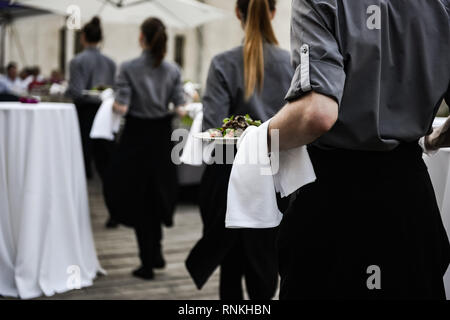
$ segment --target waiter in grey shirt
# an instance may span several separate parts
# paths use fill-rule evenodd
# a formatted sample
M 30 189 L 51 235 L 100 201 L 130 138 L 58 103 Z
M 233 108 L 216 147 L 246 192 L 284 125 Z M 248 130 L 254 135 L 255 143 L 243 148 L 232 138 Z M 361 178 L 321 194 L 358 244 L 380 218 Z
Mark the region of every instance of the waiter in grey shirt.
M 279 129 L 281 150 L 307 144 L 317 177 L 317 181 L 300 189 L 296 200 L 285 216 L 280 228 L 279 249 L 282 299 L 322 298 L 403 299 L 415 298 L 444 299 L 445 293 L 442 279 L 450 260 L 450 247 L 418 141 L 425 135 L 425 148 L 432 149 L 450 145 L 448 125 L 431 134 L 433 120 L 445 96 L 449 103 L 450 67 L 450 53 L 449 0 L 354 0 L 294 0 L 292 20 L 292 55 L 296 72 L 287 98 L 289 102 L 271 122 L 270 130 Z
M 116 83 L 116 107 L 129 106 L 127 110 L 127 115 L 142 119 L 158 119 L 167 117 L 171 114 L 168 108 L 169 103 L 173 103 L 177 108 L 185 104 L 183 85 L 181 78 L 181 73 L 178 67 L 163 60 L 156 69 L 153 65 L 159 61 L 150 50 L 144 50 L 140 57 L 122 64 Z
M 86 173 L 88 178 L 92 178 L 92 172 L 91 163 L 93 159 L 101 179 L 103 180 L 106 167 L 108 166 L 113 146 L 113 143 L 102 139 L 90 140 L 90 133 L 95 116 L 101 104 L 100 98 L 83 94 L 84 90 L 100 89 L 113 86 L 116 70 L 116 66 L 114 62 L 99 51 L 98 46 L 103 37 L 99 17 L 94 17 L 91 21 L 84 26 L 81 33 L 81 43 L 84 47 L 84 51 L 77 55 L 70 63 L 70 74 L 69 85 L 66 94 L 73 99 L 77 110 L 80 127 L 85 165 Z
M 284 104 L 284 97 L 289 88 L 294 71 L 291 65 L 289 52 L 279 48 L 271 23 L 276 13 L 276 0 L 236 0 L 236 14 L 245 30 L 245 39 L 243 45 L 219 54 L 213 58 L 209 71 L 203 103 L 204 111 L 203 126 L 204 130 L 222 126 L 225 117 L 249 114 L 253 119 L 265 121 L 275 115 Z M 226 163 L 226 159 L 220 159 L 218 146 L 216 150 L 215 158 L 220 160 L 215 163 L 208 165 L 203 176 L 200 191 L 200 209 L 204 228 L 202 237 L 192 250 L 186 262 L 187 267 L 198 288 L 201 289 L 219 265 L 220 267 L 220 300 L 243 300 L 242 278 L 245 278 L 247 292 L 251 300 L 270 300 L 275 294 L 278 284 L 278 270 L 275 245 L 278 228 L 271 228 L 255 230 L 246 229 L 238 230 L 225 229 L 225 219 L 228 183 L 232 167 L 232 163 Z M 231 152 L 225 151 L 221 154 L 231 154 L 235 147 L 228 145 L 223 148 L 232 148 Z M 253 199 L 248 199 L 251 207 Z
M 173 115 L 168 108 L 170 102 L 176 106 L 175 111 L 182 117 L 185 113 L 183 106 L 185 102 L 180 70 L 177 66 L 164 60 L 167 46 L 167 35 L 165 25 L 157 18 L 148 18 L 141 26 L 140 43 L 143 49 L 141 56 L 122 64 L 116 83 L 116 95 L 114 107 L 115 112 L 126 115 L 126 122 L 117 152 L 114 156 L 104 189 L 106 203 L 112 215 L 119 223 L 134 228 L 139 248 L 141 266 L 133 272 L 133 276 L 150 281 L 154 276 L 154 269 L 164 268 L 165 264 L 161 248 L 162 232 L 162 223 L 171 227 L 176 200 L 177 186 L 177 175 L 176 168 L 171 159 L 171 151 L 173 147 L 171 139 L 172 129 L 171 124 Z
M 244 58 L 242 54 L 243 47 L 240 46 L 215 57 L 211 63 L 210 70 L 208 75 L 207 92 L 203 98 L 204 109 L 203 130 L 205 131 L 212 128 L 217 128 L 223 126 L 223 120 L 231 115 L 242 115 L 249 114 L 254 119 L 265 121 L 270 118 L 280 110 L 280 95 L 284 95 L 289 86 L 290 80 L 293 74 L 293 69 L 289 62 L 290 60 L 289 52 L 268 43 L 264 43 L 263 48 L 266 67 L 265 68 L 266 76 L 264 79 L 264 90 L 261 90 L 260 94 L 252 96 L 248 101 L 245 97 L 245 86 L 244 75 L 242 71 L 242 67 L 244 63 Z

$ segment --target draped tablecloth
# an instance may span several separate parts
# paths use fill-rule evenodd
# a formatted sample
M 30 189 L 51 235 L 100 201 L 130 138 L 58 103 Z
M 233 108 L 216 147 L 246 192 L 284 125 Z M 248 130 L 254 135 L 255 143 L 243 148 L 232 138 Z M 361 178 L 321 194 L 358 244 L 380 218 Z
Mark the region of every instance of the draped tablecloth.
M 50 103 L 31 104 L 9 103 L 0 103 L 0 295 L 29 299 L 43 295 L 48 296 L 74 289 L 91 285 L 98 271 L 102 271 L 95 250 L 90 221 L 87 190 L 78 122 L 75 109 L 72 104 Z
M 424 160 L 428 168 L 435 191 L 437 200 L 441 213 L 444 225 L 446 229 L 449 239 L 450 237 L 450 148 L 440 149 L 436 154 L 429 156 L 424 154 Z M 447 298 L 450 300 L 450 267 L 444 278 Z M 440 126 L 446 120 L 442 118 L 437 118 L 434 123 L 434 127 Z

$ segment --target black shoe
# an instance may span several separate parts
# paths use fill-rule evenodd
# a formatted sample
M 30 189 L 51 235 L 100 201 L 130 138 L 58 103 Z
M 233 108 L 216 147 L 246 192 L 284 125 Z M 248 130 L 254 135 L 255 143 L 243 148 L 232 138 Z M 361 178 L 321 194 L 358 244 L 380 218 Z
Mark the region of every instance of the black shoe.
M 105 225 L 105 227 L 109 229 L 113 229 L 118 228 L 119 224 L 118 222 L 111 218 L 109 218 Z
M 154 279 L 154 274 L 152 269 L 147 269 L 142 266 L 141 267 L 133 271 L 132 274 L 134 277 L 146 280 L 150 280 Z
M 154 263 L 154 265 L 153 265 L 155 269 L 164 269 L 166 265 L 166 263 L 164 259 L 161 251 L 159 251 L 155 258 Z

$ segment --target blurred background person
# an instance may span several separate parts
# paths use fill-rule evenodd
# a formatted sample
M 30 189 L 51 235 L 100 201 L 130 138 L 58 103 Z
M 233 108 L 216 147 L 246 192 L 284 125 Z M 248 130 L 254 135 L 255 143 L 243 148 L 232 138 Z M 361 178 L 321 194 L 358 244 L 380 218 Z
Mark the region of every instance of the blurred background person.
M 50 73 L 50 78 L 47 80 L 52 84 L 57 83 L 55 84 L 60 84 L 64 82 L 64 77 L 60 71 L 61 70 L 52 70 L 51 75 Z
M 16 62 L 11 62 L 6 66 L 6 75 L 0 75 L 0 93 L 2 96 L 2 101 L 16 101 L 20 95 L 21 95 L 25 92 L 22 88 L 22 82 L 18 74 L 18 68 Z
M 164 60 L 167 49 L 167 34 L 165 25 L 157 18 L 148 18 L 141 26 L 139 41 L 143 51 L 140 56 L 122 64 L 116 84 L 116 101 L 114 107 L 115 112 L 126 115 L 126 124 L 119 144 L 118 151 L 115 155 L 104 188 L 106 203 L 113 217 L 121 223 L 135 229 L 141 262 L 141 266 L 133 272 L 134 276 L 147 280 L 154 279 L 154 268 L 164 268 L 165 264 L 161 248 L 162 232 L 162 223 L 171 227 L 175 207 L 177 188 L 177 175 L 176 168 L 171 159 L 171 152 L 173 145 L 171 139 L 173 114 L 169 110 L 169 103 L 173 103 L 177 112 L 183 117 L 184 94 L 180 71 L 178 67 Z
M 212 60 L 207 81 L 205 94 L 203 99 L 204 109 L 203 130 L 221 127 L 223 119 L 231 116 L 248 114 L 254 119 L 265 121 L 271 118 L 284 105 L 284 98 L 290 86 L 293 73 L 288 52 L 279 48 L 277 39 L 272 28 L 271 22 L 276 12 L 276 0 L 237 0 L 236 14 L 245 30 L 244 45 L 218 55 Z M 208 165 L 202 179 L 200 195 L 200 207 L 204 228 L 203 237 L 193 249 L 186 262 L 187 267 L 198 288 L 202 287 L 212 273 L 220 264 L 220 298 L 224 300 L 243 300 L 242 278 L 245 277 L 247 291 L 250 299 L 270 299 L 275 295 L 278 281 L 277 260 L 275 248 L 277 229 L 225 229 L 225 220 L 228 183 L 232 168 L 232 164 L 214 164 Z
M 95 17 L 83 27 L 80 40 L 83 47 L 84 51 L 77 55 L 70 63 L 70 76 L 68 88 L 66 94 L 72 98 L 76 106 L 79 120 L 83 149 L 86 173 L 88 178 L 92 178 L 93 174 L 91 165 L 92 159 L 94 159 L 97 171 L 103 181 L 104 172 L 109 160 L 113 147 L 111 142 L 104 140 L 92 140 L 89 136 L 95 116 L 101 104 L 101 98 L 85 94 L 85 90 L 90 90 L 100 87 L 112 87 L 114 84 L 114 79 L 116 71 L 116 65 L 111 59 L 101 53 L 98 47 L 103 38 L 102 28 L 98 17 Z M 35 80 L 38 81 L 36 74 L 34 74 Z
M 47 83 L 47 82 L 44 76 L 42 74 L 41 76 L 41 71 L 39 66 L 34 66 L 30 68 L 31 80 L 28 85 L 27 89 L 31 92 L 34 89 L 38 89 Z
M 19 76 L 19 77 L 21 81 L 21 86 L 23 90 L 27 92 L 30 84 L 33 80 L 33 71 L 31 67 L 25 67 L 20 71 Z

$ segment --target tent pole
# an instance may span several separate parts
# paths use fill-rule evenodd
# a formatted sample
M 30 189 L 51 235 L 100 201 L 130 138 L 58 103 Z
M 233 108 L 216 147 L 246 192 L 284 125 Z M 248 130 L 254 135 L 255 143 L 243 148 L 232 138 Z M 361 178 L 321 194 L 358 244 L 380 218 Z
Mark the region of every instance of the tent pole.
M 5 65 L 5 57 L 6 51 L 5 53 L 6 47 L 6 31 L 7 23 L 4 19 L 1 23 L 0 28 L 0 49 L 1 47 L 0 54 L 0 71 L 3 71 L 3 69 Z
M 196 27 L 197 49 L 197 61 L 196 80 L 195 80 L 198 84 L 202 85 L 203 60 L 204 44 L 204 29 L 203 25 Z M 199 2 L 204 3 L 206 2 L 203 0 L 199 0 Z
M 200 26 L 196 28 L 197 48 L 197 64 L 196 77 L 195 81 L 199 84 L 203 83 L 202 82 L 203 62 L 204 41 L 204 26 Z

